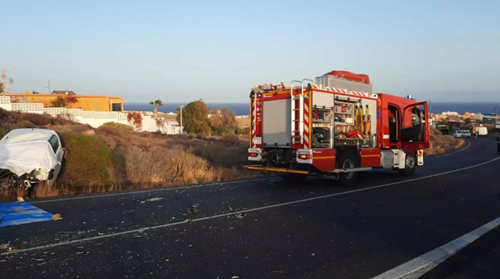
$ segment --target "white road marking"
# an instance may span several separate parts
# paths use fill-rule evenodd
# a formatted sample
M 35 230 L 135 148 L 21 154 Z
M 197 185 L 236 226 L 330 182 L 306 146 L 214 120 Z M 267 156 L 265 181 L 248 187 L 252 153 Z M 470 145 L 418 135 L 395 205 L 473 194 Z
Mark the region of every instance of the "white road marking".
M 195 185 L 181 186 L 162 188 L 143 190 L 131 191 L 115 193 L 107 193 L 92 195 L 78 196 L 74 197 L 53 199 L 36 201 L 30 201 L 30 203 L 35 204 L 48 203 L 66 201 L 86 199 L 96 198 L 100 198 L 118 196 L 136 194 L 142 194 L 147 193 L 168 191 L 189 189 L 196 188 L 208 187 L 220 185 L 227 185 L 243 183 L 254 182 L 258 182 L 272 180 L 277 178 L 275 177 L 265 177 L 267 178 L 262 178 L 243 180 L 221 182 L 206 184 Z
M 412 279 L 420 277 L 438 265 L 487 233 L 500 225 L 500 216 L 494 220 L 452 241 L 416 258 L 401 265 L 384 273 L 372 278 L 373 279 Z
M 143 231 L 163 228 L 180 225 L 186 223 L 203 221 L 212 219 L 216 219 L 244 213 L 254 212 L 274 208 L 296 204 L 317 200 L 346 195 L 354 193 L 367 191 L 417 181 L 445 175 L 475 168 L 500 160 L 500 157 L 481 163 L 475 165 L 422 177 L 410 179 L 359 189 L 342 192 L 293 201 L 254 208 L 245 210 L 235 211 L 227 213 L 199 218 L 193 219 L 187 219 L 183 221 L 174 223 L 169 223 L 151 227 L 148 227 L 115 233 L 108 234 L 71 241 L 57 243 L 39 246 L 8 252 L 0 253 L 0 256 L 18 253 L 22 253 L 35 250 L 51 248 L 52 247 L 84 242 L 99 239 L 108 238 L 116 236 L 137 233 Z

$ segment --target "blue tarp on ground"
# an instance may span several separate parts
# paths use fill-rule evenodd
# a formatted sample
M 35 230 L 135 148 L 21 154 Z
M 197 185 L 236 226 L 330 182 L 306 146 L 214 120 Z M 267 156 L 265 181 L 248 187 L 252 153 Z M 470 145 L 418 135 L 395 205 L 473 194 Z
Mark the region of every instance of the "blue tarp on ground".
M 3 227 L 38 222 L 51 220 L 53 214 L 36 207 L 29 203 L 10 202 L 8 203 L 0 203 L 0 227 Z

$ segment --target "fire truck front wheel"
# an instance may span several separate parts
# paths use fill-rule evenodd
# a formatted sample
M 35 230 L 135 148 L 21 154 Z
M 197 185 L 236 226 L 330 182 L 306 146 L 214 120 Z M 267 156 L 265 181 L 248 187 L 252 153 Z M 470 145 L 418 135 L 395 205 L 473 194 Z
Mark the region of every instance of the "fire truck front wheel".
M 404 176 L 411 176 L 414 174 L 417 163 L 416 153 L 410 153 L 406 155 L 405 164 L 405 169 L 403 169 L 399 170 L 399 173 Z
M 289 183 L 299 183 L 305 181 L 307 177 L 307 175 L 299 174 L 283 174 L 279 176 L 286 182 Z

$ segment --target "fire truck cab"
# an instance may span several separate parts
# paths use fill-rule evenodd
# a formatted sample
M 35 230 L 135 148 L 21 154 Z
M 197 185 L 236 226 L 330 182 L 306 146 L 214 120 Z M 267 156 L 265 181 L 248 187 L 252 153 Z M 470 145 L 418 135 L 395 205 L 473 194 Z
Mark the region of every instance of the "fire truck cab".
M 284 180 L 295 181 L 304 179 L 311 174 L 326 178 L 338 179 L 344 186 L 355 183 L 358 172 L 379 168 L 396 170 L 405 175 L 412 175 L 416 167 L 423 165 L 423 149 L 430 147 L 427 102 L 418 102 L 410 96 L 402 97 L 381 93 L 373 93 L 368 75 L 359 75 L 344 71 L 333 71 L 316 78 L 315 82 L 309 79 L 295 80 L 288 85 L 282 84 L 266 84 L 255 86 L 250 93 L 250 113 L 251 117 L 250 138 L 250 146 L 248 150 L 248 160 L 252 163 L 244 167 L 251 170 L 277 172 Z

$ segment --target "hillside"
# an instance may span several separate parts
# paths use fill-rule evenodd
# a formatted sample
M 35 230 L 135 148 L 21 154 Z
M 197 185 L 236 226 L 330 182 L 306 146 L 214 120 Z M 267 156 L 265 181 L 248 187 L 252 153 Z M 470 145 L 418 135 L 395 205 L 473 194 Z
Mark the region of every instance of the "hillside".
M 425 150 L 424 154 L 427 156 L 438 155 L 454 151 L 462 147 L 466 140 L 459 138 L 455 138 L 450 135 L 444 135 L 438 130 L 432 128 L 430 136 L 431 142 L 431 148 Z
M 246 162 L 248 143 L 245 137 L 229 136 L 204 138 L 176 135 L 169 136 L 153 133 L 134 133 L 129 126 L 113 123 L 96 129 L 58 117 L 45 115 L 11 112 L 0 109 L 0 138 L 12 129 L 38 127 L 49 128 L 59 133 L 67 152 L 64 164 L 65 168 L 55 187 L 50 189 L 39 188 L 36 193 L 38 197 L 100 192 L 205 183 L 251 178 L 256 177 L 259 173 L 247 171 L 241 167 Z
M 172 135 L 168 136 L 154 133 L 135 133 L 129 126 L 113 123 L 96 129 L 58 117 L 53 117 L 46 115 L 12 112 L 0 109 L 0 138 L 12 129 L 38 127 L 49 128 L 59 133 L 67 150 L 63 173 L 55 186 L 50 189 L 40 187 L 36 193 L 38 197 L 102 192 L 205 183 L 253 178 L 263 174 L 244 170 L 241 166 L 246 163 L 248 143 L 246 136 L 199 137 L 193 136 Z M 431 138 L 433 147 L 426 151 L 426 155 L 434 155 L 452 151 L 460 147 L 465 141 L 442 135 L 438 130 L 432 130 Z M 8 195 L 3 191 L 0 196 Z

